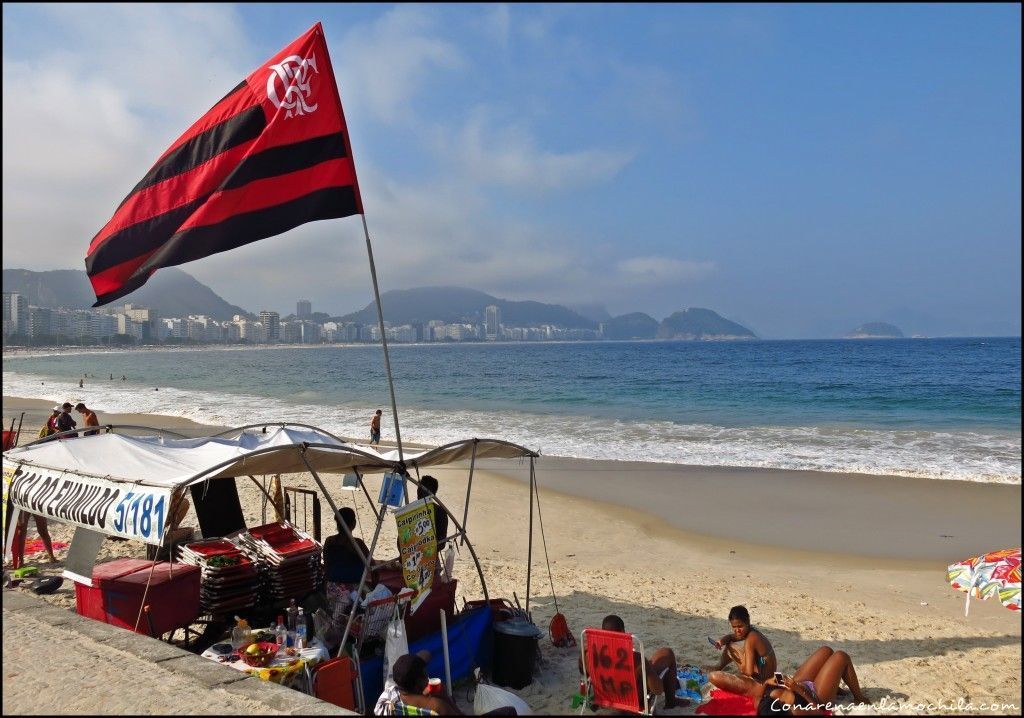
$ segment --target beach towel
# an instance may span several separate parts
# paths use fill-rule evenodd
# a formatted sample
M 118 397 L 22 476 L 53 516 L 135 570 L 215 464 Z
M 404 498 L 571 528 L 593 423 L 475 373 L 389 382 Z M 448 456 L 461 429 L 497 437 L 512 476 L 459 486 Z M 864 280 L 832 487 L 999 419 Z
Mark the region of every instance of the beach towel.
M 391 702 L 387 702 L 384 709 L 385 711 L 384 715 L 407 716 L 432 716 L 439 715 L 438 713 L 429 709 L 422 708 L 405 704 L 399 700 Z
M 35 554 L 45 552 L 45 546 L 42 539 L 26 539 L 24 555 L 29 558 Z M 65 548 L 69 545 L 67 542 L 52 541 L 52 548 L 55 553 Z
M 735 694 L 716 688 L 711 691 L 710 700 L 696 708 L 695 713 L 701 715 L 757 715 L 756 707 L 751 698 Z M 832 716 L 831 710 L 824 710 L 823 715 Z
M 751 698 L 735 694 L 716 688 L 711 691 L 711 696 L 709 701 L 697 707 L 695 713 L 702 715 L 756 715 L 756 709 Z

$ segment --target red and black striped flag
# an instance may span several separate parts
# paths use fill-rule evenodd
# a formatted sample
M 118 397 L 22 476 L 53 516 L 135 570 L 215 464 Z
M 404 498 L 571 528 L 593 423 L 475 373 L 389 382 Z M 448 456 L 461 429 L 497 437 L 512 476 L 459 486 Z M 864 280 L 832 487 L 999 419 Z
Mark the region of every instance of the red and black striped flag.
M 177 139 L 129 194 L 90 244 L 85 263 L 99 306 L 123 297 L 143 285 L 158 268 L 177 265 L 273 236 L 310 221 L 349 216 L 363 212 L 346 125 L 321 25 L 318 23 L 251 74 Z

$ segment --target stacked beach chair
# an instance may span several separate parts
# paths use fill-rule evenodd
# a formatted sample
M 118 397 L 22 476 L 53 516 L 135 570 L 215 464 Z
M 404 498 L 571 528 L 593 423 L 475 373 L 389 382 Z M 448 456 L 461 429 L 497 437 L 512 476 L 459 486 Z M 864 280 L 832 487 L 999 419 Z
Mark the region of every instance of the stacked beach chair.
M 243 553 L 259 566 L 265 598 L 272 602 L 302 597 L 318 588 L 320 584 L 321 546 L 311 537 L 288 522 L 269 524 L 244 531 L 235 539 Z
M 216 614 L 229 613 L 252 606 L 255 602 L 259 591 L 260 575 L 257 564 L 244 554 L 237 545 L 226 539 L 208 539 L 180 546 L 179 557 L 182 563 L 199 567 L 201 572 L 200 583 L 200 608 L 205 613 Z

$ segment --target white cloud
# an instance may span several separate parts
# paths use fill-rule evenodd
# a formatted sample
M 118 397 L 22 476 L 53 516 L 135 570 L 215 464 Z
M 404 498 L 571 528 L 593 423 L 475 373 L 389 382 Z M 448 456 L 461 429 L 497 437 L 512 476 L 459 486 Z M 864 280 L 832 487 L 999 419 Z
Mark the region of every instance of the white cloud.
M 6 43 L 3 61 L 3 245 L 5 266 L 40 269 L 81 268 L 88 243 L 120 202 L 171 141 L 248 72 L 227 59 L 240 53 L 235 11 L 223 6 L 105 6 L 100 13 L 93 7 L 58 5 L 38 7 L 47 19 L 45 31 L 51 44 L 33 53 L 10 57 Z M 46 251 L 41 253 L 39 239 L 45 239 Z
M 692 281 L 704 278 L 716 270 L 715 262 L 682 260 L 669 257 L 655 256 L 640 256 L 626 259 L 618 263 L 618 268 L 625 280 L 630 281 L 642 281 L 655 284 L 663 284 Z
M 608 181 L 621 171 L 636 155 L 633 151 L 601 149 L 588 149 L 569 152 L 546 151 L 539 149 L 534 136 L 521 125 L 487 128 L 487 111 L 479 107 L 454 138 L 444 141 L 442 155 L 452 157 L 457 167 L 473 182 L 538 191 L 575 189 Z
M 456 46 L 435 33 L 435 20 L 426 8 L 415 6 L 398 6 L 382 15 L 377 21 L 351 29 L 339 45 L 346 60 L 338 69 L 346 103 L 361 107 L 378 119 L 392 124 L 411 120 L 411 103 L 433 71 L 457 69 L 464 66 L 465 61 Z

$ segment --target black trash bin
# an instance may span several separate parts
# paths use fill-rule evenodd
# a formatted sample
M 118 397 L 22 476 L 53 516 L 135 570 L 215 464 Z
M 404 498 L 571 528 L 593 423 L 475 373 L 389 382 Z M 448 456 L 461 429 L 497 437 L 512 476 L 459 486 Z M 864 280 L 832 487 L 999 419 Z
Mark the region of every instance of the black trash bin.
M 521 689 L 531 684 L 537 656 L 539 651 L 538 642 L 543 633 L 537 626 L 524 617 L 517 617 L 512 619 L 495 623 L 493 628 L 495 634 L 492 676 L 493 682 L 500 686 Z

